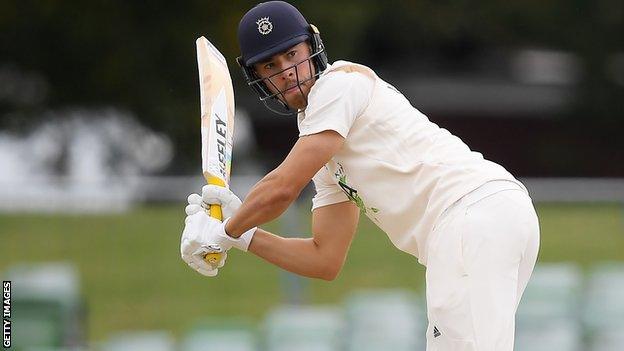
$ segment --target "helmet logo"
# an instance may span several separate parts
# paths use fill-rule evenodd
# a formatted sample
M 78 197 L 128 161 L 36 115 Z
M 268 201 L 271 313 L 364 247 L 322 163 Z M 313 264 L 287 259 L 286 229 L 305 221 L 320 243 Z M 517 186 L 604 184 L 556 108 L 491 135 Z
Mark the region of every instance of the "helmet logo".
M 258 26 L 258 31 L 263 35 L 265 35 L 270 34 L 273 28 L 273 24 L 269 21 L 269 17 L 263 17 L 265 18 L 260 18 L 256 23 Z

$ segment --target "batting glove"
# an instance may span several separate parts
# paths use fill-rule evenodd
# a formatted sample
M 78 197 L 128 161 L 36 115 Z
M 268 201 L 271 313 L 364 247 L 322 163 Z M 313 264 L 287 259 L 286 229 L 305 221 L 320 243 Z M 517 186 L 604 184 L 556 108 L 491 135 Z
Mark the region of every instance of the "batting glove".
M 181 257 L 191 268 L 206 276 L 216 276 L 219 268 L 223 266 L 227 257 L 227 251 L 234 247 L 246 252 L 257 228 L 253 228 L 244 233 L 238 238 L 233 238 L 226 234 L 225 229 L 225 225 L 229 219 L 223 222 L 221 222 L 211 217 L 204 211 L 200 211 L 185 218 L 185 227 L 182 234 L 181 243 Z M 222 258 L 215 267 L 207 262 L 203 259 L 208 253 L 222 252 Z
M 201 211 L 205 211 L 205 206 L 203 203 L 201 195 L 193 193 L 188 196 L 187 200 L 188 204 L 185 208 L 185 213 L 189 216 Z
M 227 242 L 228 248 L 234 247 L 243 251 L 247 251 L 257 227 L 252 228 L 244 233 L 238 238 L 230 237 L 225 231 L 225 225 L 234 213 L 241 207 L 241 202 L 239 198 L 228 189 L 223 187 L 212 185 L 207 185 L 202 188 L 203 197 L 196 194 L 189 195 L 188 199 L 188 204 L 185 209 L 186 215 L 191 216 L 199 212 L 204 212 L 209 205 L 219 204 L 222 208 L 222 213 L 225 220 L 223 221 L 222 230 L 220 233 L 222 241 Z
M 225 214 L 234 214 L 229 212 L 234 206 L 228 206 L 226 211 L 222 206 L 221 210 L 223 211 L 225 219 L 222 226 L 222 230 L 219 234 L 222 240 L 228 248 L 234 247 L 243 251 L 247 251 L 257 227 L 252 228 L 244 233 L 239 238 L 234 238 L 228 235 L 225 231 L 225 225 L 231 218 Z M 198 194 L 192 194 L 188 196 L 188 204 L 184 210 L 187 216 L 192 216 L 197 213 L 201 212 L 206 213 L 206 207 L 207 205 Z M 235 198 L 229 203 L 235 203 L 236 200 L 241 201 L 227 188 L 228 192 Z M 224 188 L 211 185 L 207 192 L 212 194 L 213 188 Z M 208 200 L 213 204 L 218 204 L 218 201 L 211 197 Z M 240 205 L 235 205 L 237 210 Z
M 247 251 L 253 236 L 257 229 L 257 226 L 243 233 L 239 238 L 231 238 L 225 231 L 225 226 L 228 220 L 238 211 L 242 204 L 241 200 L 228 188 L 208 184 L 202 187 L 202 200 L 203 204 L 212 205 L 220 205 L 222 210 L 224 220 L 222 234 L 229 238 L 233 246 L 243 251 Z M 189 196 L 189 200 L 198 201 L 194 196 L 192 200 Z
M 204 211 L 200 211 L 190 216 L 186 216 L 185 225 L 182 235 L 181 242 L 181 257 L 190 267 L 203 275 L 212 277 L 218 275 L 218 269 L 224 266 L 227 256 L 227 245 L 221 245 L 220 240 L 213 235 L 223 223 L 211 217 Z M 221 252 L 221 259 L 216 265 L 212 265 L 204 260 L 204 256 L 209 253 L 214 253 Z
M 242 203 L 240 199 L 230 190 L 223 187 L 212 185 L 205 185 L 202 189 L 203 199 L 200 195 L 193 193 L 187 198 L 188 204 L 185 209 L 186 215 L 191 215 L 198 212 L 212 204 L 216 204 L 221 205 L 223 218 L 228 218 L 234 215 L 240 207 Z
M 233 216 L 238 211 L 241 206 L 242 202 L 230 189 L 223 187 L 209 184 L 202 187 L 202 199 L 204 204 L 211 205 L 215 204 L 221 206 L 223 218 L 228 218 Z

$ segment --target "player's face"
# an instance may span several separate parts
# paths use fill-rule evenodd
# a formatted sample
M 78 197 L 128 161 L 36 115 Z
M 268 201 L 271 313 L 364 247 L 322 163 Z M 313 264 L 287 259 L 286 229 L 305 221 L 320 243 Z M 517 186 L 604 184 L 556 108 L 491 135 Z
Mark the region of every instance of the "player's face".
M 273 94 L 278 93 L 277 97 L 284 102 L 291 108 L 296 109 L 303 109 L 307 104 L 307 97 L 314 82 L 313 76 L 315 72 L 311 60 L 308 59 L 310 55 L 310 48 L 308 42 L 302 42 L 281 53 L 277 54 L 262 62 L 255 64 L 254 68 L 259 77 L 265 79 L 265 83 Z

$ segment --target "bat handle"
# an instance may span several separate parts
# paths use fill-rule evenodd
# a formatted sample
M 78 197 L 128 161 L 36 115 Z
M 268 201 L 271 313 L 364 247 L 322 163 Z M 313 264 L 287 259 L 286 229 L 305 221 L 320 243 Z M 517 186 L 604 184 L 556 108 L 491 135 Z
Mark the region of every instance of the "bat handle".
M 212 252 L 204 255 L 203 260 L 211 265 L 216 267 L 220 261 L 222 257 L 222 252 Z M 210 205 L 206 210 L 207 214 L 216 219 L 222 220 L 222 211 L 220 205 Z
M 223 220 L 222 210 L 220 205 L 210 205 L 208 211 L 207 211 L 210 216 L 221 221 Z
M 208 253 L 203 257 L 204 261 L 211 265 L 216 267 L 220 261 L 222 257 L 222 251 L 216 252 Z M 210 205 L 208 209 L 206 209 L 207 213 L 212 217 L 220 221 L 224 220 L 223 219 L 222 209 L 220 205 Z M 216 177 L 211 176 L 207 176 L 206 179 L 209 185 L 210 184 L 225 187 L 225 183 L 220 179 Z

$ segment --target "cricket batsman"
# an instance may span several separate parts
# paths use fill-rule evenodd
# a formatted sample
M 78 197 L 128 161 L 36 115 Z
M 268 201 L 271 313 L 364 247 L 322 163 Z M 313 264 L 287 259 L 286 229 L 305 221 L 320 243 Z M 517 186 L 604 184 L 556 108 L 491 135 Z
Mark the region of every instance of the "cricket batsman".
M 485 159 L 448 131 L 431 122 L 396 89 L 365 66 L 345 61 L 329 63 L 319 32 L 294 6 L 282 1 L 260 3 L 243 15 L 237 33 L 242 56 L 237 60 L 249 85 L 270 109 L 296 116 L 300 136 L 283 162 L 255 185 L 243 202 L 227 188 L 210 185 L 203 186 L 202 193 L 190 195 L 181 243 L 182 258 L 189 266 L 206 276 L 215 276 L 225 259 L 213 266 L 202 259 L 207 247 L 218 245 L 226 251 L 232 247 L 250 252 L 288 271 L 308 277 L 332 280 L 339 274 L 356 231 L 359 216 L 365 215 L 384 231 L 398 249 L 414 256 L 426 267 L 426 298 L 428 310 L 427 350 L 513 351 L 515 313 L 536 261 L 539 245 L 539 224 L 532 202 L 525 187 L 501 166 Z M 257 227 L 279 217 L 298 196 L 311 179 L 317 192 L 312 200 L 311 238 L 284 238 Z M 221 222 L 208 216 L 202 208 L 211 204 L 221 204 L 225 220 Z

